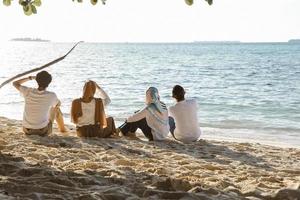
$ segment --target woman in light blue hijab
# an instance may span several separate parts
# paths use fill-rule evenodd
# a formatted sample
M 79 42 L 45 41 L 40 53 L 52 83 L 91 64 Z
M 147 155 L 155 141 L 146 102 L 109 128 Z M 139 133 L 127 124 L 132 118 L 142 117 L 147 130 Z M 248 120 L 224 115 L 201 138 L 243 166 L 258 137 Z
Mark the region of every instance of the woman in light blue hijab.
M 168 135 L 169 131 L 168 112 L 166 105 L 161 101 L 158 90 L 154 87 L 150 87 L 146 92 L 145 107 L 141 110 L 133 115 L 127 118 L 126 122 L 120 127 L 120 130 L 124 136 L 134 136 L 137 129 L 141 129 L 143 133 L 150 141 L 155 140 L 161 140 L 165 139 Z

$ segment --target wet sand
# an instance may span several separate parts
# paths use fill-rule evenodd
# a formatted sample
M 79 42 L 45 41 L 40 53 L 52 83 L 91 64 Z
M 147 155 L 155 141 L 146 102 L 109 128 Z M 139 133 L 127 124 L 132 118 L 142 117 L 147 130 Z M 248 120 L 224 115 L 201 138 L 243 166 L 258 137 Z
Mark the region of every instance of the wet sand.
M 171 139 L 163 142 L 147 142 L 142 140 L 114 139 L 82 139 L 75 137 L 72 131 L 65 135 L 59 134 L 54 128 L 54 134 L 49 137 L 25 136 L 21 131 L 21 122 L 0 117 L 0 199 L 76 199 L 85 200 L 102 199 L 107 200 L 118 199 L 180 199 L 184 200 L 195 199 L 300 199 L 300 149 L 292 148 L 283 148 L 257 144 L 228 142 L 205 140 L 189 144 L 184 144 Z

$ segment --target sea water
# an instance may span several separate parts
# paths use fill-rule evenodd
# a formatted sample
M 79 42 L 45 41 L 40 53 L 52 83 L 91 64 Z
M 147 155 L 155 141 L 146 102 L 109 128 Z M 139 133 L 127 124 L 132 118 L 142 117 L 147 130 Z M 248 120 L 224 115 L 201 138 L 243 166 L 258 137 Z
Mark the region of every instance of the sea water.
M 300 148 L 300 45 L 287 43 L 217 44 L 185 43 L 175 44 L 115 44 L 81 43 L 66 59 L 46 69 L 53 75 L 53 81 L 48 90 L 55 91 L 62 103 L 62 110 L 69 124 L 71 100 L 81 96 L 84 82 L 89 79 L 97 82 L 109 95 L 112 101 L 107 109 L 107 113 L 116 118 L 119 124 L 128 116 L 144 106 L 145 92 L 149 86 L 157 87 L 160 92 L 161 99 L 169 106 L 175 103 L 171 96 L 172 87 L 178 83 L 186 89 L 186 98 L 195 98 L 198 103 L 198 109 L 199 125 L 203 131 L 202 138 L 254 142 L 279 145 Z M 72 47 L 73 43 L 21 42 L 5 42 L 0 44 L 0 82 L 22 72 L 42 65 L 64 54 Z M 0 116 L 17 119 L 21 119 L 24 104 L 24 100 L 10 83 L 0 90 Z M 35 86 L 34 80 L 25 84 L 29 86 Z

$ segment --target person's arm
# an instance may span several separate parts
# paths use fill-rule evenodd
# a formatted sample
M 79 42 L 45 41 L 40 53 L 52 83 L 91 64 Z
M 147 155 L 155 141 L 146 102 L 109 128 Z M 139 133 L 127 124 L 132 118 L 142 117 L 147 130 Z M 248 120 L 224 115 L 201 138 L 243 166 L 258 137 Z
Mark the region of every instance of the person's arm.
M 127 118 L 127 120 L 125 121 L 130 122 L 135 122 L 140 120 L 146 117 L 146 114 L 147 110 L 145 107 L 144 109 Z
M 61 101 L 57 99 L 56 104 L 54 104 L 55 109 L 56 108 L 59 108 L 61 105 Z
M 100 98 L 104 101 L 103 102 L 104 106 L 107 106 L 111 101 L 110 97 L 108 95 L 99 85 L 95 83 L 96 85 L 97 90 L 98 88 Z
M 20 91 L 20 86 L 21 88 L 22 84 L 30 80 L 34 80 L 35 78 L 35 76 L 28 76 L 30 77 L 23 78 L 13 82 L 13 85 L 16 89 Z

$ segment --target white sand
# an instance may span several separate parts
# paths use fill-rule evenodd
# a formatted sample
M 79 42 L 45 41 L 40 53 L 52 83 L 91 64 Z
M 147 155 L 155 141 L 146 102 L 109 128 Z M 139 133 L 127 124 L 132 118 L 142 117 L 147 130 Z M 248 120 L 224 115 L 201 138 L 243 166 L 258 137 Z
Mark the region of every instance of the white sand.
M 114 199 L 201 199 L 300 199 L 300 149 L 275 147 L 256 144 L 213 141 L 202 141 L 190 144 L 184 144 L 171 140 L 163 142 L 150 142 L 122 139 L 81 139 L 73 136 L 54 134 L 50 137 L 26 136 L 21 132 L 21 122 L 0 117 L 0 199 L 61 199 L 79 199 L 84 200 L 103 199 L 107 200 Z

